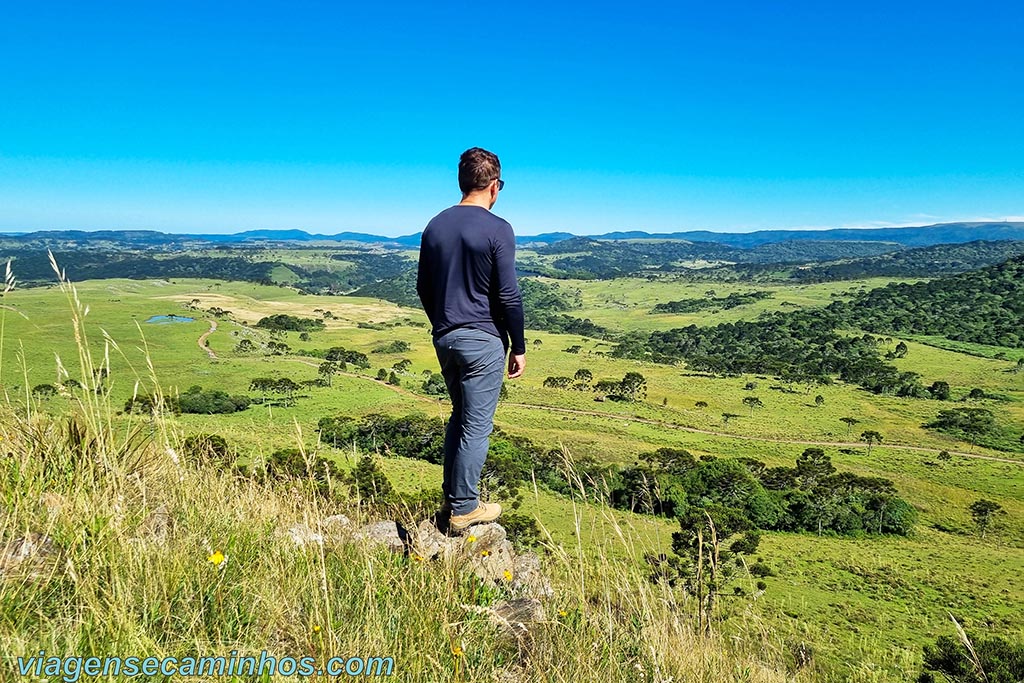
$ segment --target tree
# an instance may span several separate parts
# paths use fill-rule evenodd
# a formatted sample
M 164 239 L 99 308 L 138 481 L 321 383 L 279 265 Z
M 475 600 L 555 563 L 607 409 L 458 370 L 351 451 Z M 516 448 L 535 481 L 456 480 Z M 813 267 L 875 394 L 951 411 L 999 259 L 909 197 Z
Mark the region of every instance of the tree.
M 569 387 L 572 382 L 571 378 L 563 376 L 549 376 L 543 381 L 542 386 L 548 388 L 564 389 Z
M 532 343 L 534 347 L 535 348 L 539 348 L 542 344 L 542 340 L 538 339 L 535 339 Z
M 941 673 L 941 679 L 952 683 L 1019 683 L 1024 680 L 1024 644 L 1011 642 L 998 637 L 988 637 L 964 634 L 970 644 L 969 648 L 960 637 L 944 635 L 938 637 L 935 645 L 924 645 L 923 670 L 917 679 L 917 683 L 936 683 L 940 678 L 935 675 Z
M 716 608 L 718 596 L 730 582 L 742 576 L 746 563 L 742 557 L 756 554 L 761 535 L 740 511 L 717 504 L 710 504 L 701 508 L 694 508 L 679 516 L 680 530 L 672 534 L 672 550 L 687 567 L 686 578 L 687 587 L 697 600 L 699 621 L 698 627 L 702 632 L 710 629 L 712 616 Z
M 436 396 L 448 396 L 447 386 L 442 375 L 438 373 L 431 373 L 428 379 L 423 382 L 422 389 L 426 394 Z
M 969 509 L 973 520 L 984 539 L 987 530 L 991 524 L 994 516 L 1006 513 L 1000 503 L 983 499 L 979 499 L 970 505 Z
M 629 400 L 634 402 L 642 400 L 646 397 L 647 385 L 646 379 L 642 374 L 635 372 L 629 372 L 623 378 L 620 385 L 622 395 Z
M 695 407 L 699 409 L 703 409 L 708 407 L 708 403 L 702 400 L 695 403 Z
M 377 373 L 376 378 L 380 381 L 386 381 L 388 377 L 388 371 L 384 368 L 380 368 Z
M 935 381 L 928 390 L 934 399 L 939 400 L 949 400 L 951 394 L 948 382 L 942 381 Z
M 743 404 L 749 407 L 751 416 L 752 416 L 754 408 L 760 408 L 764 406 L 763 402 L 758 398 L 753 396 L 749 396 L 742 399 Z
M 740 415 L 726 412 L 722 413 L 723 424 L 728 424 L 729 420 L 735 418 L 740 417 Z
M 395 372 L 391 371 L 389 375 L 387 380 L 388 384 L 395 386 L 400 386 L 401 384 L 400 380 Z
M 318 366 L 318 374 L 326 383 L 329 388 L 332 384 L 332 376 L 338 372 L 337 364 L 332 361 L 325 361 Z
M 856 425 L 861 421 L 852 417 L 843 417 L 839 420 L 848 426 L 847 433 L 847 437 L 849 437 L 851 428 Z
M 590 383 L 593 379 L 593 373 L 589 369 L 583 368 L 579 368 L 574 375 L 574 379 L 579 382 L 583 382 Z
M 837 471 L 823 449 L 816 447 L 809 447 L 796 459 L 796 476 L 802 490 L 810 491 L 818 487 L 820 483 Z
M 249 339 L 243 337 L 236 345 L 234 349 L 236 353 L 254 353 L 257 349 L 256 345 Z
M 1016 364 L 1013 370 L 1016 374 L 1024 371 L 1024 356 L 1018 359 Z
M 58 392 L 57 388 L 51 384 L 39 384 L 32 388 L 32 395 L 41 398 L 49 398 L 56 395 Z
M 883 437 L 879 432 L 872 430 L 867 430 L 861 433 L 861 439 L 868 444 L 868 455 L 870 455 L 873 444 L 883 442 Z
M 906 356 L 908 352 L 908 347 L 906 343 L 901 341 L 895 346 L 894 356 L 897 358 L 902 358 Z
M 926 424 L 925 427 L 938 429 L 956 435 L 962 434 L 968 438 L 972 444 L 976 444 L 978 438 L 987 434 L 995 428 L 995 417 L 991 410 L 983 408 L 972 408 L 958 407 L 948 410 L 941 410 L 934 421 Z
M 815 398 L 815 404 L 817 407 L 821 407 L 825 404 L 825 400 L 823 396 L 821 395 L 816 395 Z
M 349 486 L 351 494 L 364 504 L 386 504 L 392 502 L 395 495 L 392 485 L 384 473 L 371 456 L 364 455 L 345 479 Z
M 977 388 L 972 388 L 969 393 L 968 398 L 972 400 L 977 400 L 984 399 L 986 396 L 984 390 Z
M 234 457 L 232 450 L 225 438 L 218 434 L 203 433 L 187 437 L 182 445 L 182 453 L 188 457 L 206 463 L 214 463 L 222 465 L 228 464 Z

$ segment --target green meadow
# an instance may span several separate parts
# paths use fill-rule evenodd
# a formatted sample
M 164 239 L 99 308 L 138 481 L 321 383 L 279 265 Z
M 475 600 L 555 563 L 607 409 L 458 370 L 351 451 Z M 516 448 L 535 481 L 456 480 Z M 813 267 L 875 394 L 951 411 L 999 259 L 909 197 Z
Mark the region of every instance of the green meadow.
M 923 427 L 950 402 L 876 395 L 844 383 L 808 388 L 765 376 L 709 377 L 686 368 L 605 357 L 609 342 L 528 330 L 527 375 L 510 383 L 495 420 L 501 428 L 571 455 L 616 464 L 632 464 L 639 454 L 665 445 L 688 449 L 696 456 L 754 457 L 771 466 L 790 465 L 808 445 L 821 445 L 839 470 L 888 478 L 920 514 L 913 536 L 846 538 L 767 532 L 757 554 L 774 570 L 762 595 L 730 601 L 721 621 L 722 637 L 773 645 L 781 653 L 793 643 L 807 643 L 815 651 L 821 679 L 860 681 L 910 680 L 919 668 L 922 645 L 954 630 L 951 615 L 972 632 L 1024 638 L 1024 449 L 997 452 Z M 231 415 L 174 415 L 167 429 L 181 437 L 204 432 L 221 434 L 247 458 L 287 447 L 317 449 L 347 468 L 355 462 L 352 451 L 317 444 L 317 421 L 324 416 L 419 412 L 444 417 L 446 402 L 424 394 L 421 384 L 437 366 L 423 313 L 376 299 L 306 295 L 285 287 L 207 280 L 119 280 L 77 282 L 89 351 L 109 368 L 110 403 L 115 409 L 158 384 L 165 394 L 195 386 L 254 396 L 249 381 L 258 377 L 315 380 L 320 360 L 299 353 L 340 346 L 367 354 L 372 367 L 333 376 L 330 387 L 303 386 L 293 407 L 255 405 Z M 580 290 L 584 307 L 569 313 L 615 330 L 648 330 L 754 319 L 763 311 L 826 305 L 842 294 L 885 284 L 885 279 L 797 286 L 690 283 L 670 280 L 623 279 L 608 281 L 556 281 L 560 287 Z M 66 294 L 55 286 L 9 291 L 3 300 L 0 383 L 14 411 L 61 416 L 75 409 L 76 399 L 66 391 L 41 399 L 32 388 L 82 377 L 79 350 Z M 541 489 L 529 491 L 523 506 L 556 545 L 580 557 L 640 566 L 644 552 L 670 552 L 672 520 L 588 507 Z M 927 339 L 905 339 L 907 355 L 892 361 L 900 370 L 920 373 L 924 383 L 947 381 L 956 400 L 978 387 L 991 397 L 954 404 L 989 408 L 1006 429 L 1024 434 L 1024 373 L 1012 372 L 1019 349 L 988 352 Z M 597 401 L 594 392 L 544 387 L 547 376 L 571 376 L 582 367 L 597 381 L 639 371 L 647 380 L 646 399 L 637 403 Z M 708 288 L 721 295 L 767 289 L 774 297 L 728 310 L 679 315 L 649 313 L 655 303 L 704 296 Z M 396 487 L 408 491 L 440 485 L 440 468 L 420 461 L 387 457 L 381 463 Z M 296 331 L 272 335 L 254 325 L 262 317 L 280 313 L 324 320 L 325 328 L 302 341 Z M 1007 512 L 982 539 L 975 529 L 967 506 L 981 497 L 998 502 Z M 396 387 L 376 379 L 377 371 L 407 358 L 411 363 Z M 236 349 L 243 338 L 260 345 L 277 340 L 290 348 L 280 356 Z M 884 441 L 869 448 L 859 437 L 863 430 L 879 431 Z M 159 315 L 192 316 L 193 322 L 147 323 Z M 395 340 L 409 343 L 407 353 L 376 352 Z M 743 398 L 757 396 L 764 406 L 749 409 Z M 203 349 L 198 342 L 216 324 Z M 857 419 L 852 429 L 839 419 Z M 320 262 L 312 250 L 303 258 Z

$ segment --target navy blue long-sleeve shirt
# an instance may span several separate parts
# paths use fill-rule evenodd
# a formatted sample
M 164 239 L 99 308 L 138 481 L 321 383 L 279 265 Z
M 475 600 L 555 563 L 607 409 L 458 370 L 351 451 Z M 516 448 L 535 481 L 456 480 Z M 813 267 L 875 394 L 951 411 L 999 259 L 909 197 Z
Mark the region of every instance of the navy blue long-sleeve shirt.
M 444 210 L 430 221 L 422 233 L 417 280 L 417 293 L 432 326 L 432 335 L 436 338 L 455 328 L 466 326 L 483 330 L 500 338 L 507 350 L 510 345 L 513 354 L 525 354 L 523 306 L 515 269 L 515 238 L 511 224 L 480 206 L 457 205 Z

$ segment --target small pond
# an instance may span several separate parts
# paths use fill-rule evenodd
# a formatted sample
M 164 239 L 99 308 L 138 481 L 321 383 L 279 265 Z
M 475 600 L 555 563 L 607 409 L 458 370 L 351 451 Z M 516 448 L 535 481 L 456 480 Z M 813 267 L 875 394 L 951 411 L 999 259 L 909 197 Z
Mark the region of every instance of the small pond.
M 193 322 L 195 318 L 184 316 L 180 316 L 172 314 L 167 315 L 153 315 L 144 322 L 162 324 L 184 322 Z

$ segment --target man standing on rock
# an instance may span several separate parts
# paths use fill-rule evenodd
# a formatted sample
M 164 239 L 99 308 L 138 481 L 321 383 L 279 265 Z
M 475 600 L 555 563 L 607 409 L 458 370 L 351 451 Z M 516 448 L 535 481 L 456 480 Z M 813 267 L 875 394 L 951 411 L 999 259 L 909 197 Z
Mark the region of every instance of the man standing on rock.
M 504 377 L 505 354 L 512 346 L 507 367 L 510 380 L 521 376 L 525 369 L 524 313 L 515 270 L 515 237 L 510 224 L 490 211 L 504 185 L 497 155 L 475 146 L 461 155 L 457 174 L 463 200 L 432 218 L 422 233 L 416 290 L 432 326 L 433 343 L 452 404 L 452 414 L 445 433 L 443 482 L 444 506 L 442 513 L 450 514 L 449 527 L 460 532 L 473 524 L 493 521 L 501 515 L 501 505 L 479 501 L 479 480 L 487 454 L 494 416 Z

